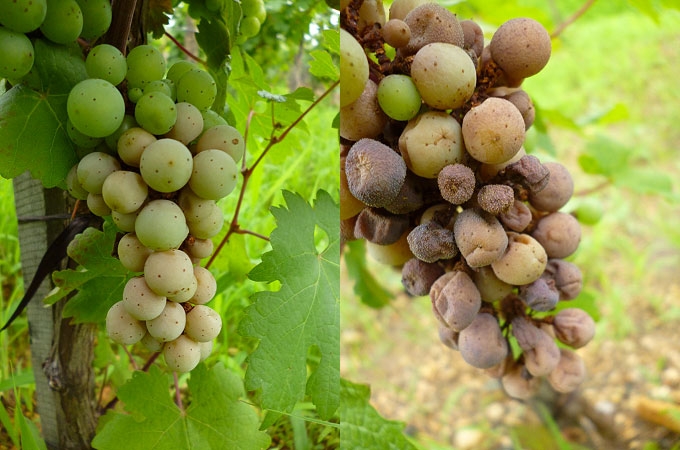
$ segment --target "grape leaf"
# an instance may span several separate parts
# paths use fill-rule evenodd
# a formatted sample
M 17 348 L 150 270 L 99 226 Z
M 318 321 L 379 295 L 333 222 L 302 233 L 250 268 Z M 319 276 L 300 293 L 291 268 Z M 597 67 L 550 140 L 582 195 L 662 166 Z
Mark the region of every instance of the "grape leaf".
M 402 423 L 385 419 L 370 405 L 370 386 L 356 384 L 342 378 L 340 382 L 340 412 L 341 448 L 356 450 L 370 449 L 401 450 L 417 450 L 414 446 L 407 440 L 402 431 L 404 427 Z
M 323 46 L 329 51 L 317 50 L 310 51 L 310 55 L 313 59 L 310 63 L 309 71 L 313 75 L 319 78 L 327 78 L 333 81 L 339 80 L 339 73 L 337 57 L 339 53 L 339 32 L 336 30 L 325 30 L 322 32 L 323 40 Z
M 143 23 L 146 30 L 151 33 L 154 39 L 159 39 L 163 36 L 165 31 L 164 26 L 169 23 L 169 15 L 173 14 L 172 0 L 148 0 L 145 4 L 145 8 L 143 11 Z
M 280 281 L 281 285 L 279 291 L 262 291 L 253 295 L 254 303 L 247 308 L 239 327 L 239 333 L 260 339 L 258 347 L 250 356 L 246 377 L 246 388 L 250 390 L 262 389 L 262 408 L 289 413 L 308 391 L 321 419 L 329 419 L 337 409 L 339 402 L 339 266 L 339 208 L 326 191 L 319 191 L 313 208 L 298 195 L 284 190 L 283 196 L 288 207 L 273 207 L 272 211 L 278 226 L 270 235 L 272 250 L 262 256 L 262 262 L 250 272 L 250 278 L 256 281 L 267 282 Z M 307 380 L 307 354 L 312 346 L 317 346 L 322 358 Z M 317 227 L 325 232 L 329 243 L 326 249 L 320 253 L 315 246 L 315 231 Z
M 111 411 L 106 414 L 92 443 L 93 448 L 104 450 L 182 450 L 186 449 L 207 450 L 220 449 L 257 450 L 269 447 L 270 439 L 266 434 L 258 431 L 259 420 L 255 411 L 239 399 L 246 396 L 239 377 L 226 369 L 221 362 L 209 369 L 202 363 L 192 371 L 188 383 L 191 399 L 189 406 L 183 411 L 173 402 L 169 390 L 168 377 L 156 366 L 152 366 L 148 373 L 137 371 L 127 383 L 119 388 L 118 395 L 129 414 Z
M 35 58 L 30 84 L 41 92 L 36 91 L 23 84 L 19 84 L 0 96 L 0 175 L 6 178 L 12 178 L 28 170 L 34 178 L 41 180 L 45 187 L 65 186 L 64 181 L 68 172 L 78 161 L 74 146 L 68 137 L 65 128 L 67 118 L 66 103 L 69 91 L 78 82 L 86 78 L 86 73 L 82 56 L 78 56 L 73 49 L 48 43 L 39 39 L 34 44 Z
M 116 237 L 117 230 L 111 222 L 107 221 L 104 225 L 104 232 L 94 228 L 88 228 L 69 245 L 68 253 L 71 258 L 79 264 L 79 269 L 68 269 L 54 272 L 52 277 L 55 284 L 59 289 L 43 300 L 47 304 L 52 304 L 77 289 L 78 293 L 67 303 L 63 313 L 65 317 L 73 317 L 76 323 L 87 322 L 98 322 L 104 320 L 108 309 L 115 303 L 121 300 L 124 286 L 128 279 L 130 274 L 112 254 Z
M 354 292 L 361 300 L 365 305 L 375 308 L 382 308 L 390 303 L 392 296 L 389 291 L 384 288 L 367 269 L 366 259 L 363 240 L 349 241 L 345 246 L 344 260 L 350 277 L 354 282 Z

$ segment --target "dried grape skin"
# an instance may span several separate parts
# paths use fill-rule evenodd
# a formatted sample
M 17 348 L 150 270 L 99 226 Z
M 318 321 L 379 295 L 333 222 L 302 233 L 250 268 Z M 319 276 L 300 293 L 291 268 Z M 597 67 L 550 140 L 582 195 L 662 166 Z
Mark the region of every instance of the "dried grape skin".
M 361 139 L 351 147 L 345 161 L 345 169 L 348 187 L 354 197 L 369 206 L 380 207 L 392 201 L 399 193 L 406 177 L 406 166 L 403 159 L 390 148 L 378 141 L 370 139 Z
M 562 393 L 568 393 L 573 391 L 584 381 L 586 374 L 584 362 L 578 354 L 572 350 L 560 348 L 560 360 L 554 370 L 547 377 L 548 381 L 555 391 Z
M 481 296 L 477 288 L 472 280 L 466 273 L 459 271 L 455 271 L 453 276 L 447 277 L 447 281 L 436 294 L 434 298 L 431 297 L 433 310 L 440 323 L 444 324 L 453 330 L 459 332 L 468 327 L 476 318 L 481 306 Z
M 351 141 L 357 141 L 363 138 L 375 138 L 379 136 L 388 120 L 388 118 L 382 110 L 378 102 L 377 93 L 378 87 L 376 83 L 369 79 L 367 81 L 364 89 L 360 96 L 353 102 L 340 108 L 340 136 Z
M 508 236 L 500 223 L 494 216 L 482 211 L 471 209 L 466 209 L 457 216 L 454 226 L 455 241 L 461 253 L 470 267 L 481 267 L 491 264 L 502 256 L 506 250 L 508 243 Z
M 529 77 L 541 71 L 548 61 L 551 54 L 551 42 L 549 34 L 543 26 L 535 20 L 528 18 L 514 18 L 503 23 L 495 32 L 489 44 L 489 48 L 493 59 L 503 70 L 508 77 L 515 80 Z
M 565 166 L 556 162 L 547 162 L 542 165 L 547 168 L 550 173 L 547 185 L 541 190 L 537 192 L 531 192 L 529 196 L 529 202 L 538 210 L 546 212 L 556 212 L 566 204 L 572 196 L 574 189 L 573 179 Z
M 492 367 L 500 363 L 508 354 L 509 349 L 507 341 L 503 335 L 498 322 L 496 318 L 488 313 L 479 313 L 470 325 L 460 332 L 458 343 L 459 349 L 464 360 L 473 367 L 484 369 Z
M 414 255 L 419 259 L 425 262 L 434 262 L 455 257 L 458 252 L 455 242 L 453 232 L 432 221 L 423 224 L 419 225 L 412 230 L 407 237 L 409 247 Z
M 368 207 L 363 209 L 357 216 L 354 232 L 354 236 L 365 239 L 375 244 L 386 245 L 396 242 L 409 227 L 409 221 L 407 216 L 403 215 L 397 215 L 386 213 L 382 210 Z
M 578 308 L 567 308 L 559 311 L 553 318 L 553 326 L 555 334 L 559 341 L 575 349 L 581 348 L 591 341 L 595 333 L 595 323 L 588 313 Z
M 521 149 L 525 136 L 525 125 L 521 113 L 512 103 L 505 99 L 490 97 L 478 106 L 474 107 L 464 116 L 462 126 L 462 134 L 466 149 L 471 156 L 478 161 L 488 164 L 500 164 L 510 160 Z
M 428 295 L 434 282 L 444 274 L 444 269 L 435 263 L 427 263 L 422 261 L 417 258 L 412 258 L 406 262 L 402 268 L 402 284 L 407 293 L 413 296 L 423 296 Z
M 538 222 L 531 234 L 544 248 L 549 258 L 564 258 L 574 253 L 578 247 L 581 236 L 581 228 L 577 219 L 571 215 L 560 212 L 555 212 L 542 217 Z
M 444 199 L 453 204 L 459 205 L 464 203 L 470 199 L 473 195 L 476 182 L 474 172 L 468 166 L 461 164 L 451 164 L 444 167 L 439 173 L 437 177 L 437 181 L 440 192 Z
M 415 54 L 423 47 L 431 43 L 446 43 L 455 45 L 462 48 L 464 41 L 463 31 L 458 20 L 455 15 L 442 6 L 435 3 L 426 3 L 413 9 L 405 16 L 403 20 L 409 27 L 411 34 L 411 38 L 406 46 L 400 48 L 398 53 L 402 56 L 407 56 Z
M 514 285 L 522 285 L 531 283 L 541 276 L 546 266 L 548 258 L 545 251 L 538 241 L 526 234 L 520 233 L 508 232 L 508 244 L 506 252 L 497 260 L 491 264 L 495 274 L 504 282 Z

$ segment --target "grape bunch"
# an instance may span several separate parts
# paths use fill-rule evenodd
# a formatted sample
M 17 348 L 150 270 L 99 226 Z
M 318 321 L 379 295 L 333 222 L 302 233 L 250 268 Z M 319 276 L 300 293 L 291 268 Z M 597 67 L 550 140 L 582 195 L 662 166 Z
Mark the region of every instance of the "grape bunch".
M 0 78 L 7 78 L 12 84 L 16 84 L 29 74 L 33 68 L 34 56 L 33 44 L 27 33 L 39 33 L 48 40 L 57 44 L 71 44 L 80 37 L 88 41 L 93 41 L 105 34 L 111 24 L 112 12 L 110 0 L 10 0 L 0 2 Z
M 514 18 L 501 25 L 487 44 L 480 26 L 472 20 L 461 20 L 439 4 L 421 0 L 395 0 L 387 13 L 379 2 L 344 1 L 341 17 L 341 226 L 343 240 L 365 239 L 368 254 L 380 262 L 401 268 L 403 288 L 412 296 L 430 296 L 442 343 L 459 352 L 465 361 L 499 379 L 508 395 L 526 399 L 535 393 L 543 376 L 557 392 L 568 392 L 577 388 L 586 375 L 583 361 L 574 350 L 586 345 L 594 336 L 594 320 L 581 309 L 564 307 L 565 303 L 577 297 L 582 288 L 582 275 L 577 266 L 565 259 L 577 250 L 581 236 L 580 223 L 570 214 L 560 211 L 572 196 L 574 185 L 568 169 L 558 162 L 543 162 L 523 149 L 527 129 L 532 126 L 536 114 L 530 97 L 522 88 L 523 80 L 540 72 L 551 56 L 551 38 L 543 26 L 531 18 Z
M 162 351 L 167 365 L 173 371 L 188 372 L 210 354 L 213 339 L 220 333 L 222 323 L 218 313 L 206 305 L 216 294 L 216 281 L 209 270 L 196 264 L 213 253 L 212 239 L 222 230 L 224 214 L 216 202 L 234 191 L 245 146 L 242 134 L 210 109 L 216 95 L 216 84 L 209 73 L 186 61 L 176 62 L 166 71 L 166 62 L 161 52 L 151 45 L 136 46 L 125 57 L 114 47 L 102 43 L 91 50 L 85 62 L 89 77 L 74 86 L 67 99 L 67 132 L 83 156 L 67 175 L 67 187 L 72 196 L 87 203 L 88 209 L 97 216 L 109 216 L 123 235 L 117 245 L 117 254 L 124 268 L 139 274 L 126 283 L 122 299 L 111 307 L 106 318 L 106 330 L 112 340 L 125 346 L 140 342 L 151 351 Z M 117 86 L 125 82 L 127 97 L 134 110 L 126 115 L 126 102 Z

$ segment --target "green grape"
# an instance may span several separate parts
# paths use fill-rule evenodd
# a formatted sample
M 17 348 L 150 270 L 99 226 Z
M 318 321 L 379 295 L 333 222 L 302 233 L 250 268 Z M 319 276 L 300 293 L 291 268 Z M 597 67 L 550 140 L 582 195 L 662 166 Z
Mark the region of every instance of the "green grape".
M 156 353 L 157 352 L 161 352 L 164 344 L 160 342 L 152 336 L 147 332 L 144 337 L 140 341 L 142 344 L 148 351 Z
M 189 231 L 186 222 L 185 217 L 178 205 L 169 200 L 153 200 L 147 204 L 140 210 L 135 223 L 135 233 L 139 241 L 145 246 L 152 250 L 159 251 L 163 251 L 178 248 L 187 236 Z
M 127 56 L 127 66 L 128 66 L 126 78 L 128 82 L 128 87 L 133 88 L 137 87 L 144 88 L 149 82 L 162 79 L 166 69 L 166 64 L 165 59 L 160 51 L 152 45 L 141 45 L 132 49 Z
M 83 16 L 83 26 L 81 35 L 85 40 L 93 41 L 102 36 L 107 32 L 111 24 L 112 18 L 112 9 L 110 0 L 76 0 L 80 6 Z
M 104 181 L 113 172 L 122 169 L 117 159 L 107 153 L 99 152 L 93 152 L 84 156 L 78 164 L 77 171 L 77 178 L 82 187 L 88 192 L 97 194 L 101 194 Z
M 178 303 L 166 301 L 163 310 L 156 318 L 146 321 L 146 327 L 150 335 L 160 342 L 168 342 L 176 339 L 182 334 L 186 321 L 186 315 L 182 306 Z
M 592 199 L 585 199 L 579 202 L 573 213 L 579 222 L 586 225 L 595 225 L 602 219 L 603 213 L 603 208 L 599 201 L 591 198 Z
M 170 84 L 166 83 L 165 80 L 155 80 L 146 84 L 143 90 L 144 94 L 155 92 L 159 92 L 167 96 L 172 99 L 173 95 L 172 89 Z
M 123 232 L 134 232 L 135 228 L 135 224 L 138 213 L 137 211 L 130 213 L 125 214 L 116 211 L 112 211 L 111 216 L 114 223 L 119 230 Z
M 163 347 L 163 353 L 165 361 L 169 369 L 175 372 L 185 373 L 189 372 L 195 368 L 201 360 L 202 354 L 203 353 L 201 344 L 194 341 L 185 335 L 181 335 L 176 339 L 171 342 L 166 343 Z
M 194 63 L 184 60 L 180 60 L 171 65 L 167 73 L 166 79 L 171 81 L 176 87 L 180 79 L 184 74 L 193 69 L 197 69 L 197 67 Z
M 144 93 L 143 89 L 138 87 L 136 87 L 128 89 L 127 96 L 128 94 L 128 99 L 134 104 L 136 104 L 140 98 L 144 95 Z
M 40 28 L 45 37 L 54 42 L 60 44 L 67 44 L 76 40 L 81 33 L 83 26 L 83 17 L 82 12 L 78 4 L 75 0 L 49 0 L 46 16 Z
M 160 192 L 173 192 L 182 188 L 189 180 L 192 175 L 193 163 L 191 153 L 185 145 L 178 141 L 171 139 L 164 138 L 156 141 L 147 146 L 143 152 L 140 161 L 140 172 L 145 182 L 153 189 Z
M 122 95 L 112 84 L 107 81 L 99 79 L 88 79 L 78 83 L 68 95 L 67 104 L 68 117 L 73 125 L 83 134 L 93 137 L 105 137 L 115 132 L 122 123 L 125 115 L 125 105 Z
M 0 26 L 0 78 L 8 78 L 17 80 L 27 75 L 33 66 L 34 58 L 34 51 L 32 43 L 24 34 L 13 31 Z
M 249 0 L 245 1 L 242 1 L 241 6 L 244 17 L 253 17 L 257 18 L 260 23 L 264 22 L 267 14 L 264 2 L 261 0 Z
M 105 202 L 110 209 L 119 213 L 126 214 L 132 213 L 139 209 L 146 199 L 148 194 L 148 188 L 141 176 L 135 172 L 121 170 L 111 173 L 106 179 L 103 184 L 102 191 L 102 195 Z
M 47 0 L 16 0 L 12 1 L 6 0 L 0 4 L 0 24 L 18 33 L 27 33 L 36 30 L 42 23 L 45 18 L 47 11 Z
M 369 75 L 369 71 L 367 59 L 363 49 L 356 39 L 344 29 L 340 29 L 340 47 L 341 51 L 340 66 L 341 89 L 340 96 L 340 107 L 345 106 L 357 100 L 363 91 Z
M 216 83 L 212 77 L 208 72 L 198 69 L 194 69 L 188 71 L 182 76 L 177 84 L 177 102 L 187 102 L 192 104 L 200 110 L 204 110 L 209 109 L 212 105 L 215 99 L 217 91 Z
M 176 103 L 177 115 L 177 121 L 173 127 L 165 136 L 179 141 L 186 145 L 195 140 L 203 131 L 203 118 L 200 111 L 196 107 L 189 103 L 184 102 Z
M 138 320 L 128 313 L 125 309 L 122 301 L 114 304 L 108 311 L 106 317 L 106 328 L 107 334 L 111 340 L 122 345 L 130 345 L 140 341 L 146 333 L 146 329 L 143 322 Z
M 189 181 L 189 185 L 194 193 L 202 198 L 217 200 L 226 196 L 233 191 L 236 185 L 239 169 L 233 158 L 226 153 L 220 150 L 206 150 L 197 154 L 193 159 L 193 171 Z
M 138 125 L 134 117 L 134 116 L 126 114 L 124 117 L 123 121 L 116 131 L 108 136 L 104 140 L 107 147 L 111 150 L 115 152 L 117 149 L 118 141 L 124 132 L 133 127 L 138 127 Z
M 204 361 L 210 355 L 212 351 L 214 341 L 207 341 L 209 342 L 204 342 L 198 343 L 200 348 L 200 361 Z
M 77 176 L 77 164 L 70 169 L 67 175 L 66 179 L 66 183 L 67 189 L 70 195 L 74 198 L 80 200 L 87 200 L 88 193 L 82 186 L 79 182 Z
M 123 267 L 133 272 L 142 272 L 147 258 L 153 251 L 142 244 L 133 232 L 127 232 L 120 240 L 117 246 L 117 255 Z
M 139 167 L 142 154 L 146 147 L 157 140 L 155 136 L 142 128 L 136 127 L 132 127 L 123 133 L 118 140 L 117 147 L 118 154 L 122 161 L 127 164 L 134 167 Z
M 222 8 L 224 4 L 224 0 L 206 0 L 205 2 L 206 8 L 210 11 L 214 12 L 218 11 Z
M 201 111 L 201 113 L 203 120 L 203 132 L 215 126 L 220 125 L 227 125 L 227 121 L 214 110 L 209 109 Z
M 107 44 L 100 44 L 93 48 L 87 56 L 85 64 L 87 73 L 90 78 L 96 78 L 103 79 L 114 85 L 118 85 L 124 80 L 127 72 L 127 64 L 125 56 L 114 46 Z
M 160 295 L 170 296 L 177 295 L 183 290 L 187 289 L 195 278 L 191 260 L 187 254 L 179 250 L 168 250 L 151 253 L 147 258 L 144 267 L 144 276 L 147 283 L 152 290 Z M 181 307 L 182 306 L 174 302 L 168 302 L 170 304 Z
M 189 186 L 185 186 L 180 192 L 178 203 L 188 221 L 199 221 L 207 219 L 212 213 L 213 209 L 219 208 L 214 200 L 201 198 L 192 191 Z
M 254 37 L 259 33 L 261 25 L 258 19 L 253 16 L 248 17 L 244 17 L 240 22 L 239 29 L 241 35 L 247 38 Z
M 222 211 L 219 207 L 211 208 L 210 213 L 206 218 L 196 221 L 187 221 L 189 231 L 193 237 L 200 239 L 209 239 L 217 235 L 222 229 L 224 222 L 224 215 Z
M 98 194 L 89 193 L 86 201 L 89 211 L 96 216 L 103 217 L 107 216 L 111 214 L 111 210 L 108 206 L 104 200 L 102 195 Z
M 412 79 L 408 75 L 393 74 L 383 78 L 378 86 L 377 93 L 378 102 L 382 110 L 390 117 L 396 120 L 405 121 L 409 120 L 414 117 L 419 112 L 421 105 L 421 97 Z
M 91 149 L 96 147 L 102 142 L 102 138 L 96 138 L 88 136 L 82 133 L 75 128 L 69 119 L 67 119 L 66 128 L 67 133 L 71 141 L 77 146 L 86 149 Z
M 166 133 L 172 129 L 177 119 L 177 110 L 174 101 L 166 95 L 159 92 L 151 92 L 142 96 L 137 102 L 135 108 L 135 119 L 140 126 L 155 135 L 161 135 Z
M 224 151 L 228 154 L 237 162 L 241 160 L 245 151 L 245 142 L 243 137 L 237 129 L 226 124 L 213 127 L 203 132 L 196 145 L 195 152 L 199 153 L 205 150 L 215 149 Z

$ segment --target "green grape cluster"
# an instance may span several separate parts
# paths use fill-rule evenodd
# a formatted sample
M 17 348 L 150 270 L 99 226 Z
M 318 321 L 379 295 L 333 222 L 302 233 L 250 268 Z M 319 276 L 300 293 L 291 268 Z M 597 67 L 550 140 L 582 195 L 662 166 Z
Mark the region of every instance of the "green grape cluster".
M 111 24 L 112 12 L 110 0 L 7 0 L 0 3 L 0 78 L 7 78 L 14 84 L 20 82 L 32 70 L 34 59 L 33 43 L 25 34 L 38 32 L 45 38 L 57 44 L 70 44 L 81 38 L 92 41 L 105 34 Z
M 236 38 L 236 43 L 240 44 L 244 42 L 248 39 L 255 36 L 259 33 L 262 24 L 266 19 L 267 15 L 264 0 L 242 0 L 241 3 L 242 17 L 239 24 L 239 32 Z
M 569 392 L 585 379 L 584 364 L 574 349 L 584 346 L 594 335 L 594 322 L 588 314 L 577 308 L 560 309 L 558 304 L 576 298 L 582 288 L 582 273 L 567 259 L 576 251 L 582 234 L 576 217 L 561 211 L 573 194 L 574 183 L 566 167 L 558 162 L 543 162 L 523 149 L 527 129 L 533 125 L 535 111 L 529 95 L 521 88 L 523 80 L 540 72 L 550 59 L 551 37 L 542 25 L 531 18 L 515 18 L 502 24 L 487 44 L 480 26 L 471 20 L 460 21 L 450 10 L 430 1 L 394 0 L 388 13 L 379 2 L 366 2 L 356 11 L 348 1 L 341 17 L 341 215 L 343 240 L 365 239 L 368 254 L 377 261 L 400 268 L 404 288 L 412 297 L 429 295 L 443 344 L 459 352 L 467 363 L 499 378 L 507 393 L 525 399 L 536 392 L 539 378 L 545 377 L 556 391 Z M 513 341 L 522 352 L 512 355 Z
M 103 44 L 90 50 L 85 63 L 89 78 L 75 85 L 67 99 L 67 132 L 82 157 L 67 176 L 67 188 L 73 197 L 86 202 L 89 211 L 98 216 L 109 216 L 123 235 L 117 246 L 117 254 L 124 268 L 139 274 L 127 282 L 122 299 L 111 307 L 106 317 L 106 330 L 112 340 L 125 346 L 140 342 L 149 350 L 162 352 L 168 367 L 173 371 L 188 372 L 210 354 L 213 340 L 221 330 L 221 317 L 207 305 L 216 293 L 216 282 L 211 272 L 198 264 L 213 253 L 212 239 L 223 229 L 224 215 L 217 202 L 234 191 L 245 147 L 243 135 L 210 109 L 215 99 L 216 86 L 212 76 L 192 63 L 181 61 L 167 69 L 163 55 L 152 45 L 134 47 L 125 58 L 116 48 Z M 120 91 L 123 81 L 127 87 L 127 103 Z

